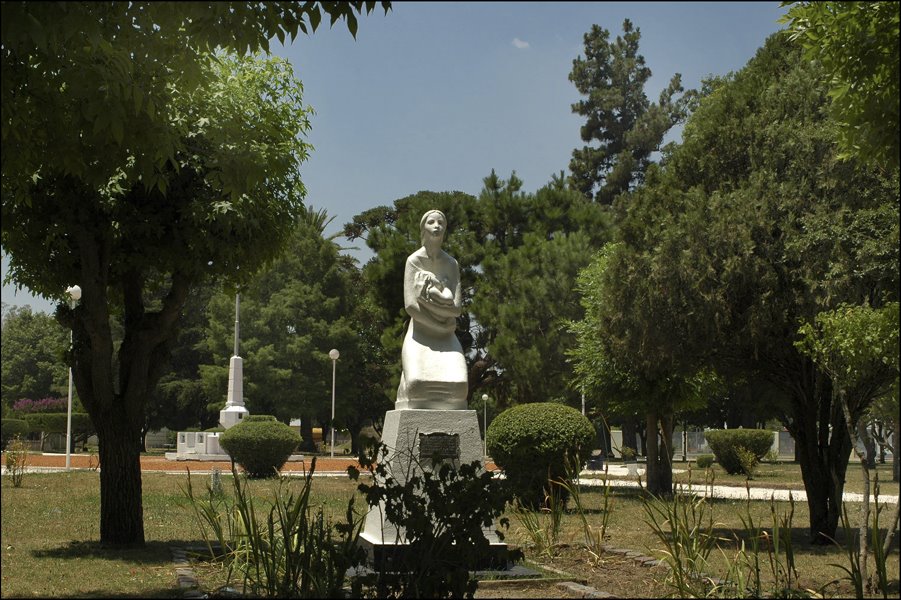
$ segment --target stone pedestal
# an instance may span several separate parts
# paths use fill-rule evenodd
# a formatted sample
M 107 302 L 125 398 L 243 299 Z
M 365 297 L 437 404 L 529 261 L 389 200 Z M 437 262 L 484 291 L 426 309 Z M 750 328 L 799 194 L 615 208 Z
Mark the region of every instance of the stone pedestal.
M 386 411 L 381 441 L 390 449 L 387 458 L 392 476 L 402 484 L 422 469 L 431 469 L 433 456 L 438 456 L 456 468 L 474 461 L 483 462 L 483 447 L 476 412 L 472 410 L 405 409 Z M 372 508 L 367 515 L 361 539 L 372 564 L 391 563 L 402 559 L 406 542 L 403 531 L 399 531 L 384 518 L 384 509 Z M 499 540 L 492 527 L 484 531 L 494 550 L 492 560 L 483 568 L 505 568 L 507 561 L 507 546 Z

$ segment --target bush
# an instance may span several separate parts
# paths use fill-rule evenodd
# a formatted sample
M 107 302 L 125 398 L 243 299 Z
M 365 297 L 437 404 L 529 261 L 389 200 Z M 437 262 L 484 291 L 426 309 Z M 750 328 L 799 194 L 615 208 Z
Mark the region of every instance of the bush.
M 20 419 L 2 419 L 0 422 L 0 448 L 5 448 L 8 442 L 16 436 L 23 436 L 30 432 L 30 428 L 27 421 Z
M 766 430 L 742 429 L 732 429 L 730 430 L 710 430 L 705 432 L 705 439 L 716 457 L 717 462 L 730 474 L 744 474 L 751 477 L 754 466 L 769 452 L 773 442 L 773 432 Z M 754 458 L 753 462 L 749 459 L 752 454 Z M 744 452 L 738 452 L 739 448 L 744 449 Z
M 253 478 L 262 478 L 275 476 L 301 441 L 300 435 L 286 424 L 279 422 L 271 415 L 254 415 L 249 416 L 220 435 L 220 445 L 230 456 L 237 463 Z
M 60 398 L 48 397 L 37 401 L 26 398 L 20 399 L 13 404 L 12 411 L 18 414 L 43 413 L 50 413 L 66 411 L 68 407 L 68 402 L 67 398 Z
M 6 472 L 15 488 L 21 487 L 24 476 L 28 455 L 27 448 L 17 435 L 15 437 L 7 450 L 5 459 L 6 463 Z
M 360 456 L 360 463 L 370 474 L 369 483 L 359 483 L 358 490 L 363 493 L 371 510 L 383 511 L 385 522 L 395 526 L 402 535 L 408 550 L 388 559 L 376 560 L 374 575 L 364 576 L 360 581 L 374 596 L 359 594 L 352 597 L 405 598 L 472 598 L 478 585 L 473 571 L 486 568 L 503 568 L 509 560 L 522 559 L 521 551 L 511 549 L 506 557 L 496 555 L 484 533 L 504 512 L 509 499 L 504 481 L 497 479 L 477 461 L 456 468 L 446 462 L 429 469 L 418 463 L 412 477 L 393 471 L 387 446 L 380 444 Z M 349 467 L 348 472 L 352 480 L 359 479 L 359 470 Z M 506 518 L 500 518 L 499 524 L 504 530 L 510 525 Z M 494 530 L 499 540 L 504 540 L 504 531 Z
M 25 419 L 29 424 L 31 431 L 39 431 L 45 433 L 66 433 L 67 429 L 67 413 L 34 413 L 25 415 Z M 92 423 L 88 414 L 84 413 L 72 413 L 72 429 L 73 435 L 91 435 L 95 433 Z
M 489 453 L 497 465 L 502 468 L 514 494 L 527 506 L 543 506 L 545 496 L 550 493 L 548 480 L 565 480 L 567 462 L 574 466 L 574 475 L 578 474 L 578 467 L 590 454 L 595 438 L 595 431 L 589 420 L 577 410 L 558 403 L 532 403 L 516 406 L 503 412 L 494 419 L 487 431 L 487 440 Z
M 715 461 L 714 455 L 708 454 L 696 456 L 696 463 L 699 468 L 707 469 L 712 466 Z

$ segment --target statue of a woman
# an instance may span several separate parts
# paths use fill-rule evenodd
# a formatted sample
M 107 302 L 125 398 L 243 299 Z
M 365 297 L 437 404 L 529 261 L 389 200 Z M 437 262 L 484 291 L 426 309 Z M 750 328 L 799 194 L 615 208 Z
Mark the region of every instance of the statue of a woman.
M 441 248 L 446 230 L 446 217 L 440 210 L 428 210 L 420 221 L 422 247 L 407 258 L 404 276 L 404 307 L 411 319 L 403 342 L 402 355 L 402 371 L 395 409 L 465 409 L 468 390 L 468 375 L 461 345 L 455 334 L 456 318 L 462 312 L 462 297 L 458 262 Z

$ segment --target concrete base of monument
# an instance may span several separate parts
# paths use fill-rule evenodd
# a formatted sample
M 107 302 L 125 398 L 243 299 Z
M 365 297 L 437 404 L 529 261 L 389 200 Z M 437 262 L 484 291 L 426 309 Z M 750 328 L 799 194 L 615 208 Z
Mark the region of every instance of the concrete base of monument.
M 360 543 L 367 554 L 367 566 L 374 571 L 385 572 L 395 572 L 404 570 L 410 548 L 406 543 L 384 543 L 364 532 L 360 536 Z M 487 556 L 475 566 L 475 570 L 486 571 L 506 571 L 514 566 L 510 558 L 507 544 L 500 542 L 490 543 L 490 550 Z
M 448 463 L 457 468 L 464 464 L 483 461 L 483 447 L 476 410 L 403 409 L 386 412 L 381 440 L 388 448 L 387 463 L 391 476 L 401 484 L 417 473 Z M 360 539 L 368 554 L 371 565 L 402 565 L 408 548 L 402 533 L 384 519 L 384 508 L 369 511 Z M 507 546 L 499 540 L 493 530 L 484 530 L 493 551 L 479 569 L 504 569 L 509 565 Z

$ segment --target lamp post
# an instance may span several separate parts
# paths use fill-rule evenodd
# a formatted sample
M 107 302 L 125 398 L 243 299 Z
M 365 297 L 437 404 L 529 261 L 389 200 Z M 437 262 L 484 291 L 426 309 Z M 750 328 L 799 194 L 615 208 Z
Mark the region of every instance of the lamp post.
M 66 453 L 65 467 L 68 472 L 71 467 L 71 453 L 72 431 L 71 423 L 72 415 L 73 378 L 71 365 L 70 364 L 68 375 L 68 392 L 67 415 L 66 446 Z M 69 306 L 73 311 L 79 298 L 80 299 L 82 291 L 79 285 L 67 287 L 65 292 L 70 296 Z M 70 329 L 70 349 L 73 344 L 73 331 Z
M 334 422 L 335 418 L 335 385 L 336 363 L 340 355 L 339 351 L 336 349 L 331 349 L 328 354 L 333 363 L 332 392 L 331 421 L 331 458 L 334 458 L 335 438 L 335 426 Z
M 487 448 L 487 425 L 488 427 L 487 418 L 487 404 L 489 397 L 486 393 L 482 395 L 483 405 L 483 417 L 484 441 L 483 439 L 484 447 L 484 457 L 487 458 L 488 457 Z

